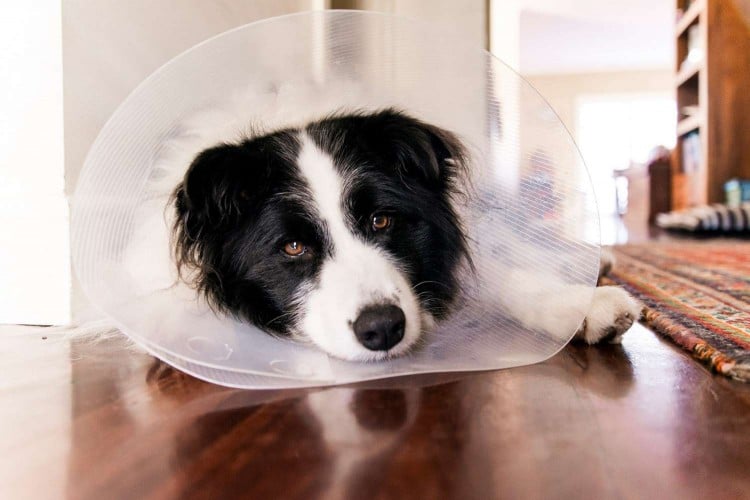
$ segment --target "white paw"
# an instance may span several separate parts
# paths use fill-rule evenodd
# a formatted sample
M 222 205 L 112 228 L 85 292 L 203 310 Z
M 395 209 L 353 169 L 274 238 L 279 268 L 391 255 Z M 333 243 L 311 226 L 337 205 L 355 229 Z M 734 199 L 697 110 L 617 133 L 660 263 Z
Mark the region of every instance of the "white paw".
M 613 286 L 605 286 L 595 288 L 592 303 L 581 328 L 577 333 L 577 337 L 590 344 L 598 343 L 605 340 L 611 343 L 619 343 L 623 335 L 641 315 L 642 306 L 629 294 L 621 288 Z

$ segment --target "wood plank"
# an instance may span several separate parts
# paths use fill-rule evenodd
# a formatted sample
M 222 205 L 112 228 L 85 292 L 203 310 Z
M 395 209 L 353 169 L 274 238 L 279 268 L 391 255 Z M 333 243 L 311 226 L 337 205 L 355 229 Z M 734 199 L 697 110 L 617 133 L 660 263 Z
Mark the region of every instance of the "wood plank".
M 685 67 L 678 72 L 675 81 L 675 86 L 678 87 L 684 84 L 693 78 L 698 76 L 699 73 L 704 66 L 702 63 L 696 63 Z
M 679 121 L 677 125 L 677 136 L 683 136 L 700 128 L 702 124 L 701 116 L 697 115 L 693 115 L 685 118 Z
M 689 27 L 697 21 L 699 16 L 706 8 L 705 0 L 695 0 L 691 6 L 684 12 L 682 16 L 677 22 L 675 28 L 675 36 L 678 37 L 684 34 Z

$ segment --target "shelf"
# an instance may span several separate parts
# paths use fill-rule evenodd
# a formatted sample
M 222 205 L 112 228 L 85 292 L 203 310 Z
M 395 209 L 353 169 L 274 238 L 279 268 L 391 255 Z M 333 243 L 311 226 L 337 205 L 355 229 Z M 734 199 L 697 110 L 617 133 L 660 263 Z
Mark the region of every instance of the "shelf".
M 705 8 L 705 0 L 695 0 L 691 6 L 687 9 L 676 25 L 676 36 L 678 37 L 685 33 L 689 26 L 690 26 L 696 22 L 700 14 Z
M 678 119 L 676 124 L 677 146 L 674 151 L 672 202 L 674 209 L 697 203 L 719 203 L 725 200 L 724 184 L 731 178 L 750 178 L 750 143 L 747 139 L 747 131 L 750 126 L 750 93 L 747 89 L 747 83 L 750 79 L 750 39 L 747 28 L 750 17 L 750 11 L 736 8 L 737 4 L 746 5 L 750 0 L 694 0 L 686 7 L 687 0 L 677 0 L 677 5 L 685 8 L 679 19 L 674 23 L 676 71 L 673 78 L 678 109 Z M 685 63 L 689 54 L 688 45 L 703 56 L 699 59 L 694 57 L 695 64 Z M 685 166 L 701 166 L 697 171 L 678 172 Z M 690 36 L 693 30 L 697 31 L 696 36 Z M 680 186 L 679 179 L 685 180 Z
M 680 70 L 677 74 L 675 83 L 677 87 L 681 86 L 683 85 L 694 77 L 697 76 L 703 67 L 702 61 L 697 63 L 691 64 Z
M 690 116 L 679 121 L 677 125 L 677 136 L 681 137 L 701 127 L 701 120 L 699 116 Z

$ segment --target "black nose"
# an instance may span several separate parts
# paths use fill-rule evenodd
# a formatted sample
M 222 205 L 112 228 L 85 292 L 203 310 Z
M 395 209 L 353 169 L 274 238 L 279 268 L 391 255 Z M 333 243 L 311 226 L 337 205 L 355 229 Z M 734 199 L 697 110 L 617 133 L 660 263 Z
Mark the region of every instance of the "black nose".
M 379 305 L 368 307 L 362 311 L 354 323 L 353 328 L 355 334 L 360 343 L 369 350 L 380 351 L 388 350 L 400 342 L 404 335 L 405 325 L 405 316 L 402 310 L 394 305 Z

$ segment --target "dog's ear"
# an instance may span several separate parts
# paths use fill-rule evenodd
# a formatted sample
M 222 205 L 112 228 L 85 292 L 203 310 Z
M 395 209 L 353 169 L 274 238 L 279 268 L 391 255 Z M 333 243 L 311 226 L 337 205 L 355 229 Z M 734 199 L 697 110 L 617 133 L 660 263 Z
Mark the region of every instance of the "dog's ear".
M 380 129 L 373 135 L 378 138 L 378 149 L 385 154 L 389 162 L 398 167 L 402 175 L 418 178 L 435 188 L 444 187 L 453 182 L 460 175 L 465 167 L 467 158 L 464 146 L 455 134 L 430 124 L 425 123 L 394 110 L 385 110 L 376 117 L 375 126 Z
M 182 278 L 190 280 L 196 288 L 205 292 L 209 300 L 216 304 L 222 302 L 215 297 L 222 294 L 222 284 L 214 268 L 214 262 L 222 257 L 224 240 L 222 233 L 235 225 L 243 212 L 251 213 L 265 188 L 269 171 L 268 160 L 262 149 L 247 142 L 240 144 L 223 144 L 203 151 L 194 159 L 181 182 L 172 193 L 172 205 L 174 209 L 174 218 L 172 230 L 172 243 L 177 270 Z
M 466 167 L 467 157 L 465 148 L 457 136 L 453 133 L 435 126 L 421 124 L 430 141 L 431 151 L 434 155 L 435 163 L 431 166 L 435 169 L 434 174 L 442 177 L 449 176 L 454 177 L 460 174 L 460 171 Z
M 209 229 L 216 229 L 233 222 L 250 204 L 264 184 L 267 170 L 265 160 L 259 152 L 245 144 L 236 145 L 224 144 L 203 151 L 194 160 L 187 171 L 183 180 L 176 188 L 173 195 L 176 214 L 176 223 L 187 237 L 194 239 L 200 234 Z

